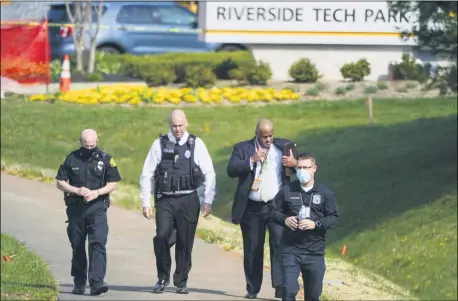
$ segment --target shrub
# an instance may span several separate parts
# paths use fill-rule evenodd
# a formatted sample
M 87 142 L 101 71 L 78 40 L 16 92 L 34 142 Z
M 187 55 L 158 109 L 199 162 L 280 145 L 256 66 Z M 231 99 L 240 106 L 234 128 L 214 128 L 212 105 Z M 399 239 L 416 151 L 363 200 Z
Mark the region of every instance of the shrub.
M 139 68 L 136 64 L 134 71 L 136 76 L 144 80 L 148 86 L 154 86 L 167 85 L 175 81 L 176 77 L 175 73 L 172 69 L 165 66 L 156 66 L 156 69 L 152 66 L 148 65 L 143 68 Z
M 247 75 L 247 79 L 249 84 L 254 85 L 266 85 L 269 80 L 270 80 L 272 76 L 272 72 L 269 64 L 262 61 L 260 61 L 253 69 L 249 69 Z
M 102 56 L 98 56 L 98 65 L 107 65 L 120 63 L 119 74 L 141 78 L 141 74 L 150 73 L 152 72 L 143 70 L 159 69 L 161 70 L 168 69 L 175 74 L 175 82 L 180 83 L 185 82 L 186 70 L 189 66 L 203 66 L 207 67 L 215 73 L 218 78 L 224 79 L 228 78 L 229 70 L 233 70 L 235 66 L 243 66 L 254 62 L 248 51 L 239 51 L 237 52 L 215 52 L 193 53 L 170 53 L 155 55 L 144 55 L 138 56 L 127 54 L 105 54 Z M 114 67 L 109 67 L 104 66 L 103 69 L 114 69 Z M 102 61 L 105 63 L 100 63 Z
M 248 83 L 247 76 L 248 72 L 246 69 L 248 68 L 245 66 L 237 69 L 233 69 L 229 71 L 229 78 L 233 80 L 237 81 L 238 84 L 241 85 Z
M 344 95 L 346 93 L 346 89 L 343 87 L 338 87 L 337 89 L 336 87 L 335 94 L 338 95 Z
M 321 92 L 326 90 L 328 87 L 329 86 L 323 83 L 319 82 L 317 83 L 316 83 L 315 87 Z
M 355 84 L 349 84 L 345 86 L 345 90 L 347 91 L 351 91 L 355 89 L 356 88 Z
M 197 88 L 198 87 L 204 87 L 213 86 L 217 79 L 215 75 L 211 69 L 205 66 L 199 65 L 189 66 L 185 69 L 185 84 L 189 87 Z
M 292 64 L 292 65 L 289 69 L 289 73 L 290 77 L 294 79 L 295 82 L 308 83 L 313 83 L 317 81 L 321 77 L 318 70 L 314 64 L 307 58 L 301 58 L 300 60 Z
M 50 72 L 51 80 L 53 81 L 57 81 L 60 79 L 61 67 L 61 61 L 56 59 L 51 62 L 50 63 Z
M 232 69 L 234 70 L 229 71 L 230 78 L 237 81 L 240 84 L 262 85 L 266 85 L 268 81 L 272 78 L 272 73 L 269 64 L 261 61 L 258 64 L 250 63 L 243 66 L 237 69 Z
M 410 82 L 408 83 L 406 83 L 405 86 L 406 89 L 413 89 L 417 87 L 417 84 Z
M 90 82 L 99 82 L 103 80 L 103 74 L 101 72 L 97 72 L 98 71 L 88 74 L 85 75 L 85 79 Z
M 427 89 L 439 89 L 440 95 L 444 95 L 452 92 L 457 93 L 457 65 L 456 63 L 452 65 L 445 67 L 439 66 L 435 68 L 432 75 L 430 80 L 427 84 Z
M 222 79 L 230 79 L 229 72 L 240 67 L 238 63 L 234 59 L 230 58 L 227 58 L 217 65 L 214 71 L 217 78 Z
M 366 59 L 361 59 L 354 63 L 349 63 L 345 64 L 341 67 L 340 71 L 344 79 L 349 79 L 352 81 L 361 81 L 363 80 L 365 76 L 367 76 L 371 73 L 370 64 Z
M 314 86 L 315 87 L 311 87 L 306 91 L 306 95 L 311 96 L 317 96 L 319 93 L 320 92 L 318 88 Z
M 385 90 L 388 89 L 388 85 L 387 83 L 383 81 L 379 81 L 378 83 L 377 81 L 377 88 L 381 90 Z
M 372 94 L 377 92 L 378 90 L 376 86 L 368 86 L 364 88 L 364 93 L 367 94 Z
M 393 74 L 393 80 L 414 80 L 423 83 L 427 81 L 430 76 L 431 64 L 422 65 L 417 62 L 415 57 L 410 57 L 409 54 L 403 54 L 402 58 L 400 63 L 392 64 L 391 67 Z
M 409 90 L 405 87 L 399 87 L 401 88 L 397 88 L 396 91 L 398 93 L 407 93 L 408 91 Z

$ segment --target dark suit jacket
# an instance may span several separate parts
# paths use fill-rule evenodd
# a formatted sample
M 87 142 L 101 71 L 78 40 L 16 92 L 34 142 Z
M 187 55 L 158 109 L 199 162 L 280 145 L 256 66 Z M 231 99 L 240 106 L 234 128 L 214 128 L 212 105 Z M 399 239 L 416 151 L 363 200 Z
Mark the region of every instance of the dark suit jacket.
M 227 166 L 227 173 L 230 178 L 238 178 L 238 182 L 233 202 L 232 211 L 232 221 L 235 225 L 240 223 L 245 212 L 246 205 L 253 181 L 254 181 L 255 172 L 257 163 L 254 163 L 253 170 L 250 170 L 250 157 L 256 152 L 255 147 L 255 138 L 235 144 Z M 286 139 L 278 138 L 274 138 L 273 143 L 283 151 L 283 145 L 291 141 Z M 289 182 L 289 177 L 285 176 L 285 167 L 282 168 L 283 181 L 284 183 Z M 297 158 L 297 153 L 293 155 Z

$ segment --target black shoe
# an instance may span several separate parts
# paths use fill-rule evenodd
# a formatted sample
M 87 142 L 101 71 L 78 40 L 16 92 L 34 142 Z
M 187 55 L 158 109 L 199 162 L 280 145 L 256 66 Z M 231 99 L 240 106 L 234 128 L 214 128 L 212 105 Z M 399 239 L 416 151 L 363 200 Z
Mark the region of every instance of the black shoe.
M 275 289 L 275 298 L 282 298 L 283 290 L 282 286 L 277 286 Z
M 176 293 L 181 294 L 189 294 L 189 293 L 188 289 L 186 285 L 181 285 L 183 286 L 177 286 L 176 289 Z
M 80 295 L 85 293 L 85 285 L 75 285 L 71 293 L 73 294 Z
M 153 287 L 152 291 L 154 292 L 152 293 L 162 293 L 167 286 L 169 285 L 170 281 L 168 280 L 159 280 Z
M 91 285 L 90 294 L 93 295 L 99 295 L 108 291 L 108 287 L 107 284 L 102 281 L 99 281 L 95 282 Z
M 257 294 L 251 293 L 247 293 L 245 296 L 246 299 L 255 299 L 257 298 Z

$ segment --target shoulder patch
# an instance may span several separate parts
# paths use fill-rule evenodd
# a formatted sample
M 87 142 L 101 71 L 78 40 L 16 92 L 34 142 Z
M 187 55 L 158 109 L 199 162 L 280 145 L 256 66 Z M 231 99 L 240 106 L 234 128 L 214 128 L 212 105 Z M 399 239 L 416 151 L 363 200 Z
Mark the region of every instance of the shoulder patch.
M 117 166 L 113 158 L 111 158 L 109 164 L 110 162 L 110 166 L 112 167 L 116 167 Z

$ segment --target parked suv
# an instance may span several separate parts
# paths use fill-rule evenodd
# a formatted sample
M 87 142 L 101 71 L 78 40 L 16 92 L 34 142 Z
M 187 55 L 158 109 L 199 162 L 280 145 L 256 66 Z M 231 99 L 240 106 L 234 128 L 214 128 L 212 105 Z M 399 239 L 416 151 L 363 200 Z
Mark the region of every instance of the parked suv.
M 220 51 L 233 51 L 247 49 L 244 45 L 209 43 L 199 40 L 199 29 L 197 29 L 197 15 L 175 2 L 139 2 L 129 1 L 127 2 L 104 2 L 99 31 L 96 40 L 97 50 L 111 53 L 152 54 L 171 52 L 197 52 Z M 75 51 L 75 47 L 71 32 L 72 28 L 64 25 L 71 23 L 67 14 L 65 3 L 52 3 L 48 15 L 48 22 L 61 24 L 64 26 L 49 26 L 49 32 L 52 58 L 61 58 L 66 54 L 72 55 Z M 98 3 L 93 2 L 92 21 L 96 24 Z

